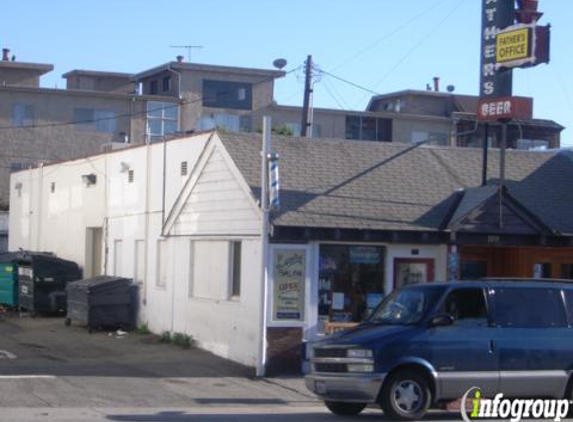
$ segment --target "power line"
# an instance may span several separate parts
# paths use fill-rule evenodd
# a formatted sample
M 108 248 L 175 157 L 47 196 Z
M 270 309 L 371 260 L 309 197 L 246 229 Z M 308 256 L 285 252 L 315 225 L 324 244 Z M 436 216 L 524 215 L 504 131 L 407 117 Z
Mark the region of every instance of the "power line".
M 335 95 L 335 90 L 333 86 L 332 85 L 332 89 L 329 81 L 326 77 L 324 80 L 324 86 L 326 90 L 333 100 L 338 104 L 339 108 L 343 110 L 347 108 L 348 107 L 343 106 L 337 97 L 340 97 L 341 100 L 344 101 L 342 97 L 338 95 Z
M 449 0 L 440 0 L 433 5 L 426 9 L 422 12 L 404 23 L 400 25 L 390 32 L 384 35 L 366 47 L 360 50 L 352 56 L 331 69 L 334 71 L 338 69 L 348 63 L 354 60 L 358 57 L 370 50 L 385 40 L 388 39 L 413 23 L 430 12 L 444 3 Z
M 405 55 L 400 58 L 396 64 L 390 68 L 390 70 L 372 87 L 375 89 L 387 78 L 408 58 L 438 29 L 449 19 L 466 0 L 460 0 L 445 17 L 428 31 L 411 49 L 407 51 Z M 361 102 L 364 98 L 364 95 L 360 100 Z
M 381 94 L 368 88 L 355 83 L 336 75 L 327 71 L 321 69 L 318 71 L 333 78 L 352 86 L 374 95 L 379 95 Z

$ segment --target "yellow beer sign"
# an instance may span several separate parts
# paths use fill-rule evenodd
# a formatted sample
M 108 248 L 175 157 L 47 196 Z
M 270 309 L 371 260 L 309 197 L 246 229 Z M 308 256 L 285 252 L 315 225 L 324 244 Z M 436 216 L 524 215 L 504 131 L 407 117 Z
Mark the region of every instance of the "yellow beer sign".
M 532 58 L 532 28 L 528 27 L 520 27 L 522 28 L 499 32 L 496 37 L 496 62 L 499 64 L 506 64 L 509 62 L 526 61 Z

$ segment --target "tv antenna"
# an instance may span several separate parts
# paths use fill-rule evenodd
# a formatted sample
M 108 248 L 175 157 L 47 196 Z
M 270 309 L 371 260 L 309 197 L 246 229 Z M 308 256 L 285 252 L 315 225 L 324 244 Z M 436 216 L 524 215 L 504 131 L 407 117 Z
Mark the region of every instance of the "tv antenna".
M 187 50 L 187 58 L 188 62 L 191 62 L 191 51 L 194 49 L 201 49 L 204 47 L 201 45 L 172 45 L 169 47 L 174 48 L 182 48 Z

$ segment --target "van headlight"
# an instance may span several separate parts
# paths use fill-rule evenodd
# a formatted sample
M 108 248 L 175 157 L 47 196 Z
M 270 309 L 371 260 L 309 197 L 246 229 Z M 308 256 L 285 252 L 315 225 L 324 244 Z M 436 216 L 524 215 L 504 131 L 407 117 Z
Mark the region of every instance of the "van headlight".
M 362 373 L 373 372 L 374 370 L 374 365 L 372 364 L 347 364 L 347 371 L 350 372 L 358 372 Z
M 368 349 L 348 349 L 347 352 L 347 357 L 350 358 L 372 358 L 373 356 L 372 350 Z

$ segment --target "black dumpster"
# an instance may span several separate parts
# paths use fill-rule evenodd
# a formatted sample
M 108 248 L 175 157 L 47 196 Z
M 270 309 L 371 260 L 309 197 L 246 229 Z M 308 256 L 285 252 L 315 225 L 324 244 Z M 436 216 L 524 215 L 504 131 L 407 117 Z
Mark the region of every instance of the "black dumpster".
M 99 276 L 67 284 L 67 312 L 66 325 L 73 323 L 87 326 L 90 332 L 95 329 L 107 327 L 113 327 L 128 330 L 135 328 L 136 318 L 136 307 L 138 302 L 137 293 L 137 287 L 131 279 L 113 276 Z
M 19 305 L 21 309 L 36 313 L 66 313 L 66 293 L 65 289 L 68 282 L 82 279 L 82 272 L 78 265 L 74 262 L 58 258 L 51 253 L 29 252 L 24 252 L 18 262 L 19 294 Z

